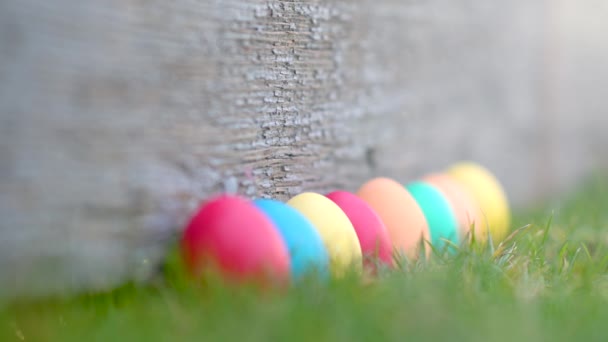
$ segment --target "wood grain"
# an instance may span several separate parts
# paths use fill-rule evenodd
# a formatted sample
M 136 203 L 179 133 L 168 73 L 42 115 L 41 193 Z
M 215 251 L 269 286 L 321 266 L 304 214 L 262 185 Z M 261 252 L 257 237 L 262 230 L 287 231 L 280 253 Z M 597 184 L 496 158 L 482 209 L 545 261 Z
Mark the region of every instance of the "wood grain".
M 503 179 L 516 203 L 539 194 L 535 183 L 544 176 L 537 156 L 544 150 L 541 119 L 538 112 L 544 51 L 541 46 L 544 3 L 527 1 L 417 0 L 302 1 L 212 0 L 146 1 L 4 0 L 0 4 L 0 283 L 3 292 L 37 294 L 110 288 L 127 280 L 146 280 L 154 273 L 166 250 L 200 200 L 220 191 L 237 192 L 250 197 L 272 197 L 284 200 L 303 191 L 354 190 L 371 176 L 385 175 L 406 181 L 465 157 L 486 163 Z

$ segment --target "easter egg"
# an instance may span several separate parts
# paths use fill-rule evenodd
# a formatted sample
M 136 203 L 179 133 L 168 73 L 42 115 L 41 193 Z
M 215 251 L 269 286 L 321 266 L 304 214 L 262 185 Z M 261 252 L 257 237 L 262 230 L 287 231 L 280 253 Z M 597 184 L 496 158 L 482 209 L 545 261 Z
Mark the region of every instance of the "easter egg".
M 254 204 L 268 216 L 275 226 L 281 235 L 288 249 L 290 256 L 292 277 L 297 280 L 308 274 L 318 274 L 322 276 L 328 276 L 329 260 L 328 255 L 322 240 L 319 234 L 310 222 L 300 213 L 295 209 L 288 205 L 275 200 L 259 199 L 254 201 Z
M 335 191 L 326 196 L 339 206 L 349 219 L 355 229 L 364 259 L 364 264 L 372 270 L 377 259 L 387 265 L 392 265 L 392 247 L 388 233 L 382 221 L 370 206 L 364 201 L 355 195 L 345 191 Z
M 446 248 L 446 239 L 456 244 L 459 242 L 457 221 L 452 209 L 447 199 L 443 196 L 441 192 L 431 185 L 423 182 L 414 182 L 407 185 L 406 188 L 415 199 L 422 210 L 429 226 L 431 242 L 436 249 L 441 252 Z
M 485 168 L 477 164 L 469 162 L 463 162 L 454 165 L 448 169 L 447 173 L 466 187 L 475 198 L 480 208 L 483 220 L 487 221 L 487 228 L 492 236 L 493 241 L 497 243 L 501 242 L 506 236 L 508 232 L 510 223 L 510 211 L 507 198 L 502 186 L 492 173 Z
M 191 219 L 184 230 L 181 245 L 182 256 L 188 271 L 193 275 L 197 276 L 207 269 L 218 270 L 227 280 L 236 281 L 248 281 L 266 283 L 270 280 L 283 283 L 289 280 L 290 270 L 289 256 L 287 248 L 280 235 L 269 218 L 250 202 L 240 197 L 231 195 L 222 195 L 204 203 Z
M 485 237 L 485 221 L 481 219 L 481 213 L 476 201 L 468 189 L 449 175 L 442 173 L 437 173 L 424 176 L 423 181 L 434 186 L 443 194 L 450 204 L 458 221 L 460 240 L 471 237 L 470 228 L 474 228 L 475 238 L 481 237 Z
M 427 223 L 423 213 L 413 197 L 409 193 L 402 185 L 395 181 L 387 178 L 376 178 L 367 182 L 358 190 L 357 195 L 369 205 L 374 210 L 384 223 L 390 237 L 393 248 L 397 253 L 401 253 L 411 258 L 418 256 L 420 252 L 421 241 L 429 241 L 430 237 Z M 427 255 L 430 251 L 430 248 L 425 248 Z
M 331 271 L 338 276 L 342 276 L 351 266 L 357 271 L 361 271 L 362 261 L 362 257 L 361 248 L 354 228 L 345 213 L 341 210 L 339 206 L 325 196 L 316 193 L 307 192 L 298 195 L 290 199 L 287 203 L 305 216 L 313 225 L 321 237 L 329 255 Z

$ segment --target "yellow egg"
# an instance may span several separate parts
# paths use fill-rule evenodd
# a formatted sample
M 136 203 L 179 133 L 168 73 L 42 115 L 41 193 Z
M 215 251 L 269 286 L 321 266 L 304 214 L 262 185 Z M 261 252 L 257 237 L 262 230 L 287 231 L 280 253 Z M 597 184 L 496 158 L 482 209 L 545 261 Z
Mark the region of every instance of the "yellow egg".
M 308 192 L 300 194 L 290 199 L 287 204 L 295 208 L 308 219 L 319 233 L 328 252 L 330 260 L 332 273 L 338 276 L 343 275 L 345 271 L 352 267 L 355 271 L 360 272 L 362 265 L 362 256 L 360 244 L 354 228 L 345 213 L 333 201 L 322 195 Z
M 493 239 L 494 243 L 500 243 L 506 236 L 510 227 L 510 211 L 507 198 L 502 186 L 492 173 L 485 168 L 477 164 L 470 162 L 462 162 L 454 165 L 448 169 L 447 173 L 466 187 L 477 201 L 481 211 L 481 219 L 486 221 L 488 229 Z M 487 236 L 481 236 L 480 240 L 486 240 Z

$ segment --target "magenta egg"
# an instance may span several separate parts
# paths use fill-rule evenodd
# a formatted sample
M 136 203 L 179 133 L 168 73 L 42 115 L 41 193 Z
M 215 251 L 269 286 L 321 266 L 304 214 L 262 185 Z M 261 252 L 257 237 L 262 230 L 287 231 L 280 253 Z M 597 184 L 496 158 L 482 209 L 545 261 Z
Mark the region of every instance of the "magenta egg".
M 241 197 L 230 195 L 223 195 L 205 202 L 191 219 L 184 231 L 181 243 L 183 259 L 189 272 L 194 275 L 198 275 L 203 271 L 211 267 L 216 268 L 230 280 L 245 281 L 266 281 L 271 280 L 281 282 L 289 280 L 290 267 L 288 250 L 281 237 L 274 227 L 272 222 L 251 202 Z
M 326 196 L 338 205 L 350 220 L 355 230 L 361 246 L 363 256 L 367 267 L 374 265 L 376 261 L 380 261 L 387 265 L 392 265 L 392 244 L 386 228 L 379 216 L 375 212 L 367 203 L 355 195 L 345 191 L 335 191 Z

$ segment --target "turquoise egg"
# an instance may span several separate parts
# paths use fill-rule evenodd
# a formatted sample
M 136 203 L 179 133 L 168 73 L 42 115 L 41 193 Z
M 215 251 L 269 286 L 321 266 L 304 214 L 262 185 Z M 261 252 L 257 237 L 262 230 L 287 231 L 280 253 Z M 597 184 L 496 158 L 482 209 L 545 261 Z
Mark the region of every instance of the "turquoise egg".
M 423 212 L 428 224 L 430 232 L 431 243 L 438 251 L 443 252 L 447 245 L 446 240 L 451 242 L 457 245 L 459 243 L 458 232 L 458 223 L 454 212 L 449 202 L 439 190 L 433 186 L 425 182 L 414 182 L 405 186 L 414 198 Z M 453 247 L 448 250 L 454 251 Z
M 328 275 L 329 265 L 329 258 L 328 253 L 319 234 L 310 221 L 298 211 L 290 206 L 276 200 L 258 199 L 253 202 L 262 212 L 268 216 L 279 232 L 287 247 L 290 255 L 291 265 L 291 274 L 293 279 L 297 280 L 308 274 L 312 274 L 316 273 L 325 279 Z

